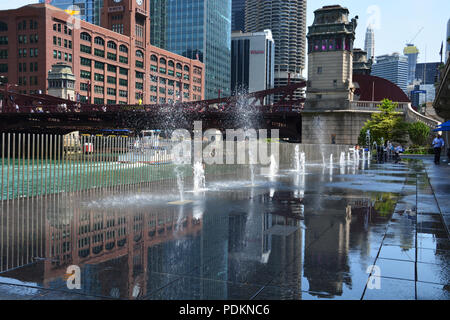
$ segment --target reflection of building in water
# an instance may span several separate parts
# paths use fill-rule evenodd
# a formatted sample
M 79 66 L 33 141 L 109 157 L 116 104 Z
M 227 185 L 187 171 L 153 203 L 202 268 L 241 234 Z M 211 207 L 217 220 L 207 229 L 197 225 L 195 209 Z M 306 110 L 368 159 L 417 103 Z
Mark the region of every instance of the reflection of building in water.
M 329 209 L 326 213 L 318 216 L 310 215 L 305 216 L 307 228 L 305 237 L 304 274 L 309 283 L 309 290 L 313 295 L 330 297 L 343 295 L 343 283 L 351 287 L 351 278 L 347 259 L 349 248 L 350 222 L 352 220 L 346 214 L 346 210 Z
M 44 219 L 45 213 L 50 210 L 47 204 L 43 204 L 33 198 L 28 200 L 24 199 L 3 201 L 0 201 L 0 272 L 26 265 L 34 261 L 34 257 L 44 257 L 44 240 L 42 236 Z
M 20 267 L 32 262 L 38 257 L 46 258 L 33 266 L 33 272 L 14 272 L 18 279 L 32 273 L 35 282 L 41 282 L 45 286 L 65 285 L 63 277 L 68 266 L 73 264 L 81 267 L 82 291 L 86 293 L 125 298 L 130 298 L 146 294 L 147 265 L 148 259 L 147 254 L 150 247 L 182 237 L 198 233 L 202 227 L 201 218 L 194 218 L 191 213 L 187 213 L 178 220 L 176 207 L 146 209 L 130 211 L 113 209 L 103 211 L 81 208 L 76 202 L 63 195 L 59 195 L 35 200 L 34 211 L 19 210 L 11 207 L 4 216 L 1 227 L 2 232 L 1 245 L 2 250 L 1 262 L 2 270 Z M 31 239 L 27 242 L 21 241 L 31 234 Z M 12 276 L 8 271 L 3 276 Z
M 302 237 L 301 220 L 296 216 L 298 209 L 298 202 L 294 192 L 284 193 L 274 192 L 272 197 L 270 193 L 256 196 L 240 206 L 240 211 L 234 211 L 229 214 L 229 280 L 235 282 L 243 281 L 249 282 L 253 279 L 261 281 L 259 272 L 267 269 L 268 272 L 282 276 L 288 275 L 291 279 L 293 275 L 297 275 L 298 293 L 301 289 L 302 259 L 301 255 Z

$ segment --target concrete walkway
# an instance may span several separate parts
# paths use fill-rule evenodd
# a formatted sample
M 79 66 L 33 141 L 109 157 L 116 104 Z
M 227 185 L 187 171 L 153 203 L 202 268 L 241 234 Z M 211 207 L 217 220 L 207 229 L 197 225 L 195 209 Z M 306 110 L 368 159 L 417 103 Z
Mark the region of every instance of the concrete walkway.
M 435 165 L 432 157 L 403 156 L 402 159 L 409 158 L 420 160 L 415 171 L 408 176 L 393 215 L 390 221 L 374 264 L 379 268 L 381 275 L 381 289 L 375 290 L 365 289 L 362 300 L 382 299 L 419 300 L 450 300 L 450 267 L 448 263 L 450 259 L 450 242 L 448 233 L 450 220 L 450 166 L 445 162 L 438 166 Z M 415 234 L 412 239 L 406 235 Z M 409 186 L 416 186 L 412 190 Z

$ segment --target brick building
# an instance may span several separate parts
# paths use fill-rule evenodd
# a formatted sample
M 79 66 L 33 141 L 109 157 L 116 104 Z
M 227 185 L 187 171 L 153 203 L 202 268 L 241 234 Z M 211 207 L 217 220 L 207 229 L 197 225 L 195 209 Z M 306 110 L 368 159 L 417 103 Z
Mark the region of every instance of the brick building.
M 168 103 L 175 101 L 195 101 L 204 99 L 204 64 L 150 45 L 149 2 L 140 0 L 105 0 L 102 15 L 102 27 L 75 18 L 63 10 L 44 3 L 28 5 L 17 9 L 0 11 L 0 80 L 21 93 L 47 93 L 52 83 L 48 81 L 48 73 L 56 63 L 63 62 L 72 67 L 72 71 L 75 76 L 75 97 L 70 98 L 97 104 L 136 104 L 141 99 L 144 104 Z

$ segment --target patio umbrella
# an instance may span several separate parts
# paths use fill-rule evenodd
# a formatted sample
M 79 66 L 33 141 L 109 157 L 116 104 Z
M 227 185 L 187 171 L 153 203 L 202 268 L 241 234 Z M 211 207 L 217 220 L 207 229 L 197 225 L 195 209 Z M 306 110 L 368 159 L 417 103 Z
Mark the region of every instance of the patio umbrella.
M 436 129 L 433 130 L 433 132 L 446 131 L 450 131 L 450 120 L 437 126 Z

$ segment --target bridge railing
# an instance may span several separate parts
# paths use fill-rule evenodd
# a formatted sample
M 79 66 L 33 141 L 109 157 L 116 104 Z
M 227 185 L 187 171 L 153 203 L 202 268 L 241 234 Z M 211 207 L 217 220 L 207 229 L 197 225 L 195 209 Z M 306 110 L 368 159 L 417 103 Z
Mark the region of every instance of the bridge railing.
M 378 107 L 381 103 L 381 101 L 351 101 L 350 104 L 350 109 L 353 110 L 374 111 L 376 111 L 380 109 Z M 406 113 L 411 104 L 406 102 L 398 102 L 398 107 L 397 105 L 396 111 L 404 113 Z
M 439 121 L 429 117 L 427 117 L 421 114 L 416 111 L 409 105 L 408 109 L 406 111 L 406 118 L 408 121 L 415 122 L 421 122 L 423 123 L 432 129 L 437 128 L 435 127 L 441 123 Z

